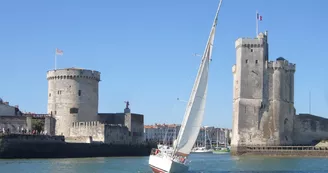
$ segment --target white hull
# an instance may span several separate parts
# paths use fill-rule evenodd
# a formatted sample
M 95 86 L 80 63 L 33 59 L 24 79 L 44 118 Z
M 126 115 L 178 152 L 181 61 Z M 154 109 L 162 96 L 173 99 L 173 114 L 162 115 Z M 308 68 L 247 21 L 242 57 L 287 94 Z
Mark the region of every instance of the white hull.
M 205 149 L 205 147 L 196 147 L 190 152 L 193 153 L 211 153 L 214 151 L 211 149 Z
M 189 167 L 186 165 L 178 162 L 172 161 L 172 160 L 169 156 L 163 155 L 150 155 L 149 160 L 149 165 L 154 173 L 183 173 L 187 172 Z
M 190 152 L 192 153 L 212 153 L 214 151 L 212 150 L 197 150 L 195 151 Z

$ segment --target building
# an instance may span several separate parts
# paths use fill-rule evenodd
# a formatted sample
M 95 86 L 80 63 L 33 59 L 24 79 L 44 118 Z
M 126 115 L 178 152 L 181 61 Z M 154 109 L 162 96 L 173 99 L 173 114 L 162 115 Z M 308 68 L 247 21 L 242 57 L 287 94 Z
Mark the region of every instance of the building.
M 4 102 L 0 97 L 0 116 L 18 116 L 22 115 L 22 112 L 20 111 L 18 106 L 16 105 L 17 106 L 13 106 L 9 105 L 9 102 Z
M 47 72 L 48 86 L 48 112 L 54 119 L 51 123 L 54 127 L 55 131 L 53 135 L 64 135 L 67 142 L 81 142 L 86 143 L 95 142 L 115 144 L 137 144 L 144 143 L 143 129 L 144 125 L 144 115 L 132 113 L 129 107 L 129 102 L 126 102 L 126 106 L 123 113 L 98 113 L 98 103 L 100 72 L 96 71 L 76 68 L 66 68 L 62 69 L 52 70 Z
M 179 133 L 181 126 L 182 125 L 174 124 L 157 124 L 157 123 L 153 125 L 146 125 L 144 126 L 145 140 L 154 142 L 164 144 L 172 145 L 174 140 L 176 139 Z M 206 134 L 207 144 L 210 145 L 210 143 L 216 144 L 216 142 L 217 138 L 220 144 L 224 144 L 226 137 L 229 140 L 231 129 L 218 128 L 212 127 L 201 127 L 200 130 L 199 134 L 195 143 L 195 145 L 203 145 L 205 142 L 205 131 L 206 129 Z
M 269 55 L 268 32 L 261 33 L 255 38 L 240 38 L 235 42 L 236 54 L 236 64 L 232 67 L 233 77 L 233 118 L 232 139 L 231 143 L 233 150 L 237 150 L 239 146 L 262 145 L 310 145 L 316 140 L 324 139 L 328 137 L 328 128 L 327 119 L 322 118 L 311 115 L 296 115 L 296 110 L 294 107 L 294 75 L 296 68 L 295 64 L 290 63 L 285 59 L 281 57 L 277 58 L 276 61 L 269 61 Z
M 146 141 L 156 142 L 159 143 L 172 145 L 174 140 L 175 140 L 178 135 L 181 125 L 175 124 L 159 124 L 155 123 L 155 125 L 145 125 L 144 128 L 144 136 Z

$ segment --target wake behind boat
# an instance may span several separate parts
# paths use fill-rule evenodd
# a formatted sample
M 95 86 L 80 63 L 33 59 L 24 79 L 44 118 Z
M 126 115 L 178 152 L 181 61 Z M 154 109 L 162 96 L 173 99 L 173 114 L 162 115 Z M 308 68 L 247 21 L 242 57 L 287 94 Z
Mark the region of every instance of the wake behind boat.
M 153 149 L 149 158 L 149 165 L 152 169 L 154 173 L 182 173 L 187 172 L 189 168 L 187 159 L 193 147 L 198 136 L 203 119 L 204 115 L 207 93 L 208 79 L 209 63 L 211 59 L 212 51 L 217 23 L 219 11 L 221 6 L 222 0 L 220 1 L 206 46 L 204 51 L 199 69 L 195 81 L 189 100 L 185 113 L 183 121 L 177 138 L 173 144 L 173 153 L 165 153 L 158 149 Z

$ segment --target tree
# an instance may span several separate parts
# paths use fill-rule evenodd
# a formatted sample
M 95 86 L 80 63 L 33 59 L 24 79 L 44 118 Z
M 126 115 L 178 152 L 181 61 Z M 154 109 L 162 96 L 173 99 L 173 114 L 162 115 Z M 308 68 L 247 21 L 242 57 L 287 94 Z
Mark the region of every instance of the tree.
M 32 122 L 32 130 L 35 130 L 39 132 L 44 130 L 44 119 L 34 119 L 33 117 Z

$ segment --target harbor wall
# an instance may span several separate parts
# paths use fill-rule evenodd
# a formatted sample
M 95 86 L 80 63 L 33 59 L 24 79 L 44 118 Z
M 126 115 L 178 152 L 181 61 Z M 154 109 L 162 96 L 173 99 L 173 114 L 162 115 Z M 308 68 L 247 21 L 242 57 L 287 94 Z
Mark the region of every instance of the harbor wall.
M 319 141 L 328 139 L 328 119 L 308 114 L 302 114 L 294 116 L 294 126 L 293 137 L 294 145 L 314 145 Z
M 148 156 L 150 153 L 152 148 L 156 148 L 156 144 L 142 144 L 138 145 L 118 144 L 89 143 L 69 143 L 65 142 L 63 136 L 32 135 L 16 135 L 13 134 L 9 135 L 4 135 L 0 136 L 0 158 L 67 158 L 90 157 L 100 157 L 123 156 Z
M 92 121 L 88 122 L 75 122 L 70 129 L 70 137 L 88 136 L 92 136 L 92 141 L 104 142 L 104 133 L 105 125 L 100 123 L 99 121 Z
M 120 124 L 101 124 L 101 122 L 97 121 L 93 121 L 91 122 L 79 122 L 73 123 L 73 125 L 70 129 L 70 136 L 64 138 L 69 142 L 83 142 L 87 141 L 87 143 L 96 142 L 100 143 L 115 144 L 136 144 L 132 142 L 132 134 L 127 127 Z M 92 138 L 90 139 L 87 138 Z
M 263 156 L 284 157 L 328 157 L 328 147 L 326 146 L 250 146 L 246 147 L 240 147 L 239 150 L 239 155 L 259 156 Z

